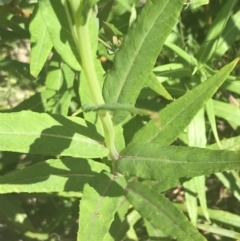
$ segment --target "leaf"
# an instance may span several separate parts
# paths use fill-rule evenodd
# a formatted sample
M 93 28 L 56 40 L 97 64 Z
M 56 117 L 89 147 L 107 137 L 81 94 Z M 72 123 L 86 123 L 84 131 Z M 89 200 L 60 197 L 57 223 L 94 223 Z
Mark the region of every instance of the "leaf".
M 208 212 L 210 216 L 210 219 L 213 220 L 217 221 L 219 223 L 230 226 L 239 228 L 240 226 L 240 216 L 236 214 L 231 213 L 226 211 L 212 209 L 208 209 Z M 185 204 L 175 203 L 173 204 L 179 209 L 184 212 L 188 212 L 187 211 Z M 203 212 L 199 206 L 198 208 L 198 213 L 200 216 L 204 216 Z
M 151 238 L 153 240 L 161 240 L 161 239 L 165 241 L 169 241 L 172 239 L 168 238 L 168 237 L 164 232 L 159 229 L 158 229 L 148 221 L 149 220 L 144 219 L 144 223 L 146 227 L 147 232 L 150 239 Z
M 5 29 L 2 29 L 1 27 L 1 38 L 4 39 L 12 41 L 11 36 L 15 39 L 15 38 L 19 39 L 24 38 L 22 39 L 28 38 L 30 37 L 29 32 L 28 30 L 12 17 L 13 18 L 9 18 L 9 13 L 2 11 L 5 9 L 3 8 L 1 12 L 0 19 L 0 26 L 3 26 Z M 9 30 L 10 30 L 10 32 L 6 31 L 6 28 Z
M 117 211 L 115 214 L 113 223 L 112 224 L 109 231 L 106 235 L 104 239 L 104 241 L 108 241 L 113 240 L 111 241 L 119 240 L 123 240 L 129 228 L 129 224 L 128 224 L 126 216 L 129 212 L 129 208 L 130 204 L 125 197 L 126 196 L 123 196 Z
M 39 10 L 38 5 L 34 8 L 33 17 L 31 18 L 31 22 L 29 28 L 29 29 L 31 36 L 31 44 L 30 65 L 30 73 L 35 77 L 37 77 L 39 73 L 42 69 L 51 51 L 53 45 L 50 36 L 48 32 L 40 11 Z
M 207 35 L 197 54 L 197 58 L 201 63 L 205 63 L 209 61 L 214 53 L 218 44 L 218 40 L 222 33 L 223 29 L 224 29 L 227 22 L 235 5 L 237 4 L 238 0 L 233 0 L 231 1 L 226 1 L 224 5 L 216 17 L 211 25 Z
M 233 174 L 234 173 L 229 172 L 225 172 L 223 173 L 215 173 L 215 174 L 217 177 L 230 192 L 233 193 L 233 194 L 238 201 L 240 201 L 240 184 Z M 238 179 L 239 179 L 239 176 L 237 172 L 236 175 Z
M 111 174 L 102 172 L 88 183 L 84 187 L 82 199 L 80 202 L 80 211 L 81 209 L 79 224 L 78 240 L 87 240 L 89 241 L 104 240 L 104 238 L 107 234 L 112 223 L 116 212 L 123 199 L 125 181 L 124 177 L 116 177 Z
M 45 91 L 41 91 L 43 92 L 38 92 L 23 101 L 18 105 L 9 110 L 1 111 L 5 113 L 14 112 L 18 112 L 24 110 L 31 110 L 35 112 L 42 112 L 46 111 L 46 95 Z
M 70 28 L 64 8 L 62 1 L 46 0 L 40 0 L 39 3 L 39 10 L 41 13 L 42 17 L 50 35 L 53 45 L 56 50 L 61 57 L 69 66 L 75 70 L 81 70 L 80 64 L 80 60 L 77 49 L 72 36 Z
M 55 114 L 61 114 L 66 116 L 68 113 L 69 108 L 71 101 L 73 91 L 73 87 L 74 77 L 75 74 L 69 66 L 64 63 L 61 62 L 58 56 L 59 55 L 54 55 L 51 61 L 47 75 L 46 80 L 46 86 L 47 108 L 47 112 L 49 112 Z
M 193 225 L 196 226 L 197 222 L 198 213 L 197 212 L 197 201 L 196 192 L 196 188 L 194 180 L 194 178 L 193 178 L 188 181 L 184 182 L 183 185 L 184 191 L 185 203 L 187 207 L 189 217 Z M 197 176 L 196 178 L 198 178 Z
M 28 166 L 23 169 L 17 170 L 4 175 L 5 176 L 0 176 L 0 193 L 12 193 L 16 192 L 18 193 L 22 192 L 33 193 L 47 193 L 67 191 L 82 192 L 84 184 L 88 182 L 92 178 L 96 175 L 103 170 L 109 171 L 109 169 L 106 165 L 90 160 L 67 157 L 60 159 L 52 159 L 29 166 Z
M 164 44 L 164 46 L 165 46 L 173 51 L 182 59 L 187 63 L 190 65 L 193 65 L 194 67 L 198 67 L 199 64 L 196 58 L 193 58 L 195 57 L 189 54 L 181 48 L 178 46 L 168 41 L 167 40 Z M 178 64 L 174 64 L 175 67 Z
M 220 57 L 228 50 L 237 39 L 239 39 L 240 33 L 240 10 L 233 15 L 232 14 L 224 29 L 220 39 L 218 41 L 216 49 L 214 53 L 214 58 L 215 56 L 219 58 Z
M 157 93 L 161 96 L 162 96 L 168 100 L 173 100 L 173 98 L 172 97 L 164 87 L 160 81 L 158 79 L 156 75 L 152 72 L 151 73 L 148 78 L 149 78 L 149 81 L 147 82 L 147 86 Z
M 226 120 L 230 123 L 232 123 L 237 126 L 239 126 L 240 124 L 240 110 L 238 106 L 235 106 L 229 103 L 225 103 L 221 101 L 213 100 L 213 105 L 214 111 L 216 116 L 220 117 Z
M 210 99 L 206 102 L 206 107 L 205 105 L 207 115 L 208 117 L 209 122 L 211 126 L 211 129 L 213 133 L 214 137 L 217 142 L 220 148 L 221 146 L 221 145 L 218 134 L 217 129 L 215 114 L 214 108 L 213 105 L 213 101 L 214 100 Z
M 197 222 L 197 197 L 199 198 L 200 204 L 205 214 L 206 219 L 209 221 L 209 216 L 207 212 L 206 194 L 205 189 L 205 177 L 203 176 L 197 176 L 199 177 L 195 177 L 188 181 L 184 183 L 184 188 L 186 189 L 185 196 L 186 200 L 186 204 L 188 208 L 189 214 L 189 216 L 193 224 L 196 226 Z M 189 146 L 205 148 L 207 143 L 206 132 L 205 122 L 204 109 L 202 108 L 193 119 L 188 127 L 188 142 Z M 196 195 L 192 195 L 192 193 L 196 193 Z
M 127 232 L 127 238 L 131 240 L 138 240 L 138 239 L 135 228 L 134 227 L 141 218 L 141 216 L 136 210 L 132 210 L 131 212 L 127 214 L 126 219 L 129 226 L 129 230 Z
M 137 176 L 146 179 L 159 180 L 171 178 L 192 177 L 230 170 L 236 169 L 240 169 L 240 152 L 226 151 L 225 150 L 221 151 L 210 150 L 201 148 L 173 146 L 164 147 L 154 143 L 150 143 L 147 145 L 143 143 L 134 143 L 127 146 L 121 153 L 121 157 L 117 162 L 117 171 L 126 176 Z
M 188 135 L 188 142 L 189 146 L 200 147 L 204 148 L 205 147 L 207 142 L 206 133 L 205 120 L 204 111 L 205 110 L 201 109 L 200 110 L 189 124 L 187 133 Z
M 130 5 L 129 0 L 117 0 L 118 2 L 124 6 L 124 8 L 126 8 L 130 13 L 131 9 L 131 3 Z
M 240 238 L 240 233 L 236 232 L 232 230 L 225 229 L 217 226 L 211 226 L 207 224 L 198 224 L 197 227 L 202 230 L 206 232 L 208 232 L 219 235 L 231 238 L 237 240 L 239 240 Z
M 96 3 L 100 1 L 101 0 L 82 0 L 81 6 L 81 10 L 80 15 L 82 20 L 81 21 L 82 25 L 85 25 L 87 21 L 88 15 L 90 11 Z
M 58 115 L 52 115 L 44 113 L 36 113 L 29 111 L 21 111 L 23 112 L 9 113 L 4 113 L 0 114 L 1 123 L 0 128 L 0 151 L 9 151 L 40 154 L 47 155 L 58 155 L 67 156 L 88 158 L 103 157 L 108 155 L 108 151 L 103 144 L 103 138 L 97 133 L 95 131 L 94 127 L 89 124 L 87 125 L 83 119 L 74 117 L 65 117 Z
M 171 144 L 184 129 L 185 129 L 192 119 L 203 106 L 206 102 L 216 91 L 224 81 L 233 69 L 239 60 L 238 58 L 237 58 L 217 72 L 216 74 L 187 93 L 175 101 L 159 112 L 160 120 L 160 126 L 156 124 L 156 121 L 154 120 L 149 121 L 144 127 L 137 132 L 133 138 L 132 142 L 142 142 L 146 143 L 155 142 L 159 143 L 161 145 L 167 145 Z
M 208 210 L 207 205 L 207 200 L 205 188 L 205 184 L 206 180 L 205 176 L 201 176 L 197 177 L 194 177 L 193 179 L 195 183 L 195 186 L 197 194 L 199 199 L 200 205 L 203 211 L 205 217 L 207 221 L 211 222 L 209 218 Z
M 137 20 L 132 25 L 128 33 L 125 37 L 121 46 L 115 57 L 113 68 L 107 75 L 104 85 L 103 92 L 104 98 L 106 103 L 127 103 L 134 106 L 137 97 L 145 84 L 147 78 L 155 63 L 157 56 L 158 56 L 167 37 L 178 20 L 179 14 L 183 6 L 184 0 L 165 0 L 167 1 L 152 0 L 147 3 L 142 10 Z M 117 124 L 124 120 L 128 116 L 126 112 L 119 111 L 114 114 L 113 119 L 114 123 Z
M 154 68 L 153 71 L 162 81 L 172 79 L 179 79 L 185 77 L 192 77 L 192 70 L 190 67 L 180 63 L 172 63 L 168 64 L 165 64 Z
M 138 182 L 132 182 L 128 184 L 126 197 L 132 204 L 137 211 L 145 218 L 149 221 L 157 228 L 158 228 L 168 235 L 180 241 L 201 241 L 206 240 L 194 227 L 180 211 L 163 195 L 157 193 L 154 189 L 150 189 L 146 186 Z
M 209 4 L 209 0 L 187 0 L 190 2 L 185 4 L 190 4 L 190 8 L 193 9 L 197 8 L 203 5 Z
M 179 186 L 182 183 L 180 183 L 178 178 L 173 178 L 171 179 L 166 179 L 158 181 L 144 180 L 142 183 L 149 186 L 158 192 L 158 193 L 162 193 L 170 189 L 171 188 Z
M 213 145 L 208 146 L 209 149 L 217 150 L 224 149 L 235 151 L 240 151 L 240 136 L 235 136 L 237 137 L 234 137 L 222 140 L 220 143 L 221 143 L 221 149 L 217 143 L 211 144 Z

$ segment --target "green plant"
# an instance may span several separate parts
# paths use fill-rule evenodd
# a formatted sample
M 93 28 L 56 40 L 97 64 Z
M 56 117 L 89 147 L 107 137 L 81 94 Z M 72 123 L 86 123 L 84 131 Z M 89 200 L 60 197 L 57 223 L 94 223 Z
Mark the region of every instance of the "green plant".
M 183 207 L 177 206 L 164 195 L 165 191 L 183 182 L 184 188 L 198 193 L 203 215 L 210 222 L 215 213 L 207 208 L 205 193 L 205 179 L 203 175 L 217 173 L 223 181 L 227 179 L 220 172 L 228 171 L 236 180 L 238 187 L 234 188 L 238 196 L 239 178 L 237 170 L 240 166 L 240 151 L 218 150 L 215 145 L 207 147 L 204 107 L 219 150 L 229 145 L 219 140 L 215 119 L 214 101 L 212 97 L 224 82 L 236 78 L 230 74 L 238 63 L 238 57 L 215 72 L 211 67 L 211 59 L 216 49 L 220 46 L 219 37 L 224 31 L 237 0 L 227 1 L 212 24 L 206 37 L 195 56 L 189 54 L 177 45 L 177 41 L 170 41 L 181 12 L 184 8 L 185 0 L 147 1 L 135 21 L 136 12 L 130 9 L 139 1 L 119 1 L 117 8 L 121 4 L 131 11 L 130 27 L 126 34 L 122 33 L 109 23 L 105 23 L 105 31 L 102 30 L 102 21 L 98 22 L 96 15 L 102 20 L 106 20 L 111 11 L 114 1 L 72 0 L 64 1 L 42 0 L 35 4 L 29 28 L 32 45 L 30 67 L 31 74 L 45 79 L 46 88 L 7 113 L 0 113 L 0 150 L 5 151 L 42 155 L 47 157 L 37 163 L 7 173 L 0 177 L 0 193 L 59 193 L 75 200 L 80 199 L 79 226 L 77 240 L 124 240 L 128 228 L 126 227 L 128 214 L 143 220 L 149 237 L 195 241 L 206 239 L 195 226 L 206 231 L 214 226 L 196 222 L 198 212 L 195 197 L 187 197 L 191 223 L 180 211 Z M 172 100 L 171 94 L 163 86 L 157 77 L 158 70 L 164 76 L 175 78 L 192 78 L 194 81 L 192 89 L 168 105 L 164 104 L 160 111 L 157 102 L 150 108 L 142 101 L 145 91 L 153 90 L 168 100 Z M 96 54 L 102 51 L 107 58 L 112 59 L 98 39 L 107 39 L 107 28 L 112 30 L 112 43 L 107 45 L 113 48 L 110 54 L 115 54 L 112 67 L 103 68 Z M 23 226 L 19 225 L 25 236 L 36 238 L 40 240 L 53 239 L 47 231 L 36 230 L 26 217 Z M 163 64 L 161 71 L 156 61 L 164 44 L 168 53 L 177 56 L 177 64 Z M 36 106 L 27 107 L 36 96 L 43 110 L 37 113 Z M 240 234 L 229 230 L 229 234 L 225 231 L 224 236 L 239 239 Z M 5 205 L 12 196 L 3 196 L 0 202 Z M 228 139 L 235 143 L 239 140 L 239 136 Z M 20 206 L 12 201 L 12 210 Z M 225 229 L 217 228 L 214 232 L 219 234 Z M 46 62 L 46 78 L 42 72 Z M 64 220 L 64 213 L 56 216 Z M 239 220 L 239 216 L 232 215 L 232 219 Z M 181 141 L 181 145 L 175 141 L 178 137 Z M 51 61 L 47 60 L 52 50 Z M 98 14 L 95 5 L 101 10 Z M 231 124 L 236 126 L 239 120 Z M 135 103 L 143 108 L 135 107 Z

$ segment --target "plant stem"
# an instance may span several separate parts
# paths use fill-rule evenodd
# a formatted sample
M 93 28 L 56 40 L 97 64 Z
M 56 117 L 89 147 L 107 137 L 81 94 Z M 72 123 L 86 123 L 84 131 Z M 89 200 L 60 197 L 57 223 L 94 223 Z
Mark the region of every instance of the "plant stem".
M 76 11 L 72 11 L 75 13 L 75 20 L 77 36 L 77 47 L 80 53 L 81 59 L 81 63 L 83 71 L 86 77 L 87 81 L 93 100 L 96 105 L 100 105 L 105 103 L 102 95 L 102 91 L 100 87 L 96 72 L 94 61 L 95 55 L 91 48 L 90 36 L 88 26 L 88 24 L 82 25 L 80 19 L 79 14 L 76 13 Z M 114 163 L 115 161 L 119 159 L 119 154 L 115 148 L 114 137 L 114 130 L 112 120 L 110 115 L 108 111 L 98 111 L 98 114 L 101 121 L 104 133 L 105 143 L 106 147 L 110 150 L 110 157 Z M 113 170 L 115 174 L 115 164 L 113 163 Z M 92 15 L 92 12 L 88 13 Z

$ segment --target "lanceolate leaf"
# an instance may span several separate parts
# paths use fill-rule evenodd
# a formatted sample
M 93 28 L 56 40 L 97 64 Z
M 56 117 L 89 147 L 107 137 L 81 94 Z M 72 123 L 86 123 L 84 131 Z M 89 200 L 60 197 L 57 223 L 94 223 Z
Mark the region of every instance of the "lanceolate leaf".
M 221 149 L 217 143 L 211 144 L 213 145 L 208 146 L 209 149 L 218 150 L 223 149 L 235 151 L 240 151 L 240 135 L 235 137 L 234 137 L 223 140 L 219 143 L 221 143 Z
M 160 125 L 157 125 L 155 120 L 152 120 L 136 133 L 134 137 L 132 142 L 146 142 L 144 143 L 154 142 L 158 143 L 162 145 L 168 145 L 172 143 L 177 137 L 188 125 L 193 118 L 206 102 L 216 91 L 221 85 L 228 76 L 238 62 L 239 58 L 238 58 L 233 61 L 224 67 L 213 76 L 193 89 L 177 100 L 172 103 L 161 111 L 159 112 L 160 120 Z
M 217 223 L 222 223 L 222 224 L 235 227 L 240 228 L 240 219 L 239 215 L 225 211 L 224 211 L 217 209 L 208 209 L 208 212 L 210 216 L 210 219 L 219 222 Z M 185 204 L 175 203 L 174 204 L 175 206 L 183 212 L 187 212 L 186 206 Z M 202 207 L 198 207 L 198 213 L 200 216 L 204 216 L 204 214 L 201 208 Z
M 225 53 L 227 52 L 227 51 L 235 41 L 239 39 L 240 33 L 240 11 L 237 11 L 233 16 L 232 14 L 226 25 L 221 36 L 221 37 L 218 42 L 217 45 L 216 49 L 214 53 L 214 59 L 221 56 Z
M 164 231 L 165 233 L 179 241 L 202 241 L 206 240 L 197 230 L 177 208 L 163 195 L 157 193 L 154 189 L 150 189 L 150 188 L 141 183 L 136 182 L 132 182 L 128 184 L 127 191 L 128 189 L 127 195 L 126 195 L 128 199 L 132 204 L 137 211 L 145 218 L 149 221 L 157 228 Z
M 154 66 L 157 57 L 168 35 L 177 21 L 185 0 L 167 0 L 163 1 L 153 0 L 146 4 L 137 20 L 132 26 L 127 35 L 124 39 L 121 48 L 116 55 L 113 68 L 108 74 L 105 82 L 103 92 L 106 103 L 126 103 L 134 105 L 137 97 L 140 91 L 145 84 L 149 74 Z M 126 117 L 127 113 L 122 111 L 118 111 L 114 115 L 113 119 L 116 124 L 120 123 Z
M 74 117 L 64 117 L 60 115 L 53 115 L 42 113 L 41 114 L 29 111 L 23 111 L 21 112 L 0 114 L 1 125 L 0 126 L 0 151 L 10 151 L 28 153 L 33 153 L 47 155 L 57 155 L 79 157 L 87 158 L 102 157 L 107 155 L 108 151 L 104 146 L 102 137 L 95 131 L 94 127 L 89 124 L 87 125 L 83 119 Z
M 38 10 L 38 6 L 36 6 L 34 10 L 33 17 L 30 24 L 29 28 L 31 35 L 31 43 L 32 47 L 31 47 L 30 68 L 30 73 L 35 77 L 37 77 L 39 73 L 42 69 L 51 51 L 53 44 L 52 46 L 52 41 L 51 39 L 45 23 L 40 11 Z
M 224 28 L 230 16 L 235 5 L 237 4 L 238 0 L 234 0 L 230 1 L 226 1 L 224 5 L 221 10 L 222 11 L 219 11 L 217 16 L 212 23 L 207 35 L 197 54 L 197 58 L 201 63 L 205 63 L 210 60 L 210 59 L 215 51 L 218 44 L 218 40 L 221 35 Z
M 79 226 L 78 241 L 85 240 L 92 241 L 103 240 L 107 234 L 113 221 L 115 213 L 123 200 L 124 189 L 126 184 L 124 177 L 116 177 L 109 173 L 102 172 L 88 183 L 85 185 L 82 198 L 80 202 L 80 215 Z
M 96 175 L 103 170 L 109 171 L 109 169 L 106 165 L 90 160 L 75 158 L 66 157 L 61 159 L 50 159 L 44 162 L 41 162 L 10 173 L 0 177 L 0 193 L 12 193 L 16 192 L 18 193 L 23 192 L 32 193 L 49 192 L 53 192 L 72 191 L 81 192 L 85 183 L 87 182 Z
M 152 72 L 151 72 L 149 76 L 148 75 L 149 80 L 147 84 L 147 86 L 160 95 L 169 100 L 173 100 L 172 96 L 169 94 L 162 84 L 158 79 L 156 75 Z
M 142 144 L 133 143 L 126 147 L 121 153 L 121 157 L 117 163 L 117 170 L 122 174 L 126 176 L 138 176 L 146 179 L 161 180 L 168 178 L 192 177 L 230 170 L 236 169 L 240 169 L 240 152 L 226 151 L 218 151 L 199 148 L 174 146 L 164 147 L 154 143 Z
M 63 0 L 61 1 L 45 0 L 40 0 L 39 3 L 39 10 L 41 14 L 47 29 L 49 33 L 54 47 L 63 60 L 72 68 L 76 70 L 80 70 L 80 63 L 77 49 L 73 39 L 65 11 L 63 4 L 62 5 Z

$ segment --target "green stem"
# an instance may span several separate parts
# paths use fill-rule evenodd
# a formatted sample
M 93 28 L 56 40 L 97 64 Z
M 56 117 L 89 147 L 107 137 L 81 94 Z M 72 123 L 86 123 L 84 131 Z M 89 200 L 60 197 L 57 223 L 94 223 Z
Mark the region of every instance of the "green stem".
M 74 9 L 72 10 L 75 14 L 75 20 L 77 36 L 78 41 L 77 42 L 77 47 L 80 53 L 81 59 L 81 63 L 83 71 L 86 77 L 87 81 L 93 100 L 96 105 L 100 105 L 105 103 L 102 95 L 102 91 L 100 87 L 96 72 L 94 61 L 94 57 L 95 53 L 93 53 L 91 48 L 90 41 L 90 36 L 88 26 L 88 24 L 82 25 L 80 21 L 80 17 Z M 119 159 L 119 154 L 115 148 L 114 137 L 114 130 L 112 120 L 110 115 L 108 111 L 99 111 L 98 114 L 101 121 L 104 133 L 105 143 L 106 147 L 110 150 L 110 158 L 115 161 Z M 115 172 L 115 165 L 113 162 L 113 171 Z M 92 12 L 88 13 L 92 15 Z

